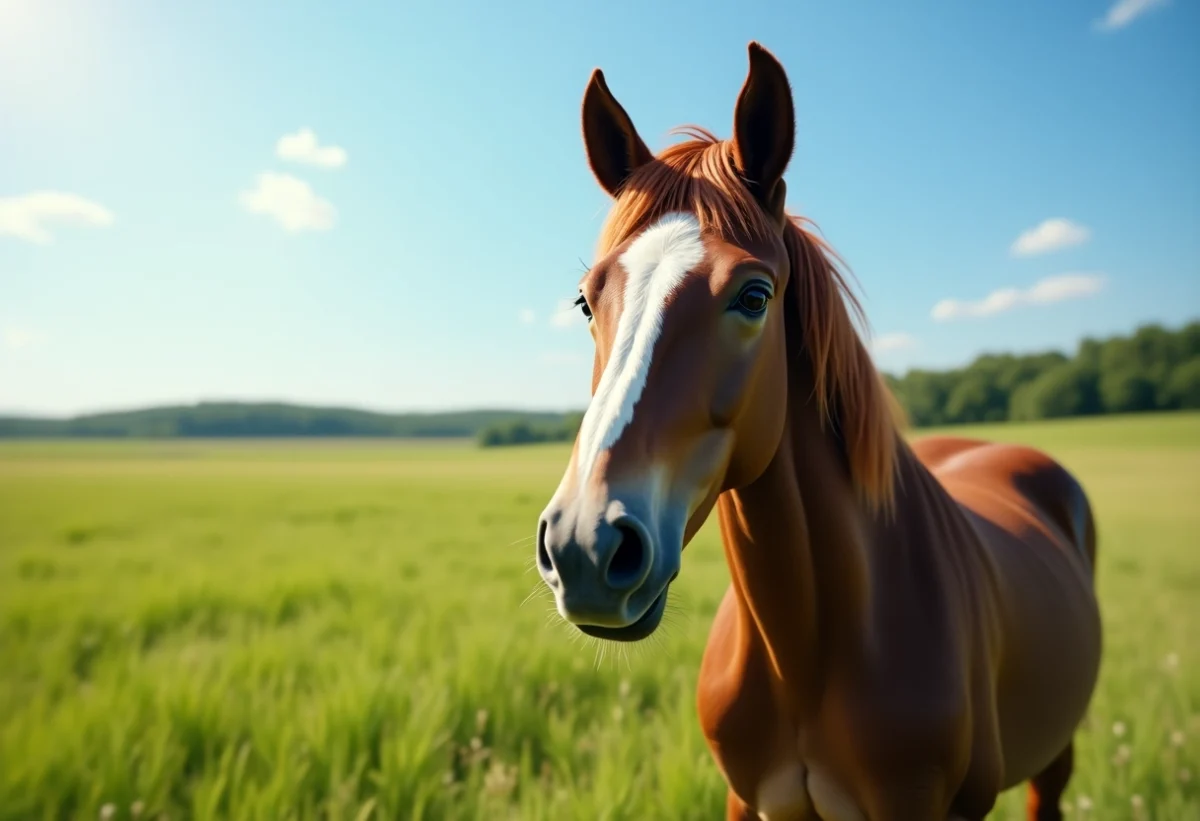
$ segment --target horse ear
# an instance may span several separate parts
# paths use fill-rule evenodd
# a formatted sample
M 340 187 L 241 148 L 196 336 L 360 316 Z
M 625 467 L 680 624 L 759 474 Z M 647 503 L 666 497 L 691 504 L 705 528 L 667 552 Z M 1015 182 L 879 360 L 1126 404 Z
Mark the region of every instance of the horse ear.
M 740 92 L 735 108 L 733 150 L 735 164 L 751 189 L 766 209 L 778 219 L 782 219 L 785 189 L 782 178 L 794 150 L 795 122 L 793 100 L 789 82 L 782 66 L 775 57 L 756 41 L 749 43 L 749 72 Z
M 653 155 L 638 134 L 629 116 L 609 90 L 601 70 L 597 68 L 593 72 L 584 95 L 582 107 L 583 136 L 589 165 L 598 182 L 613 197 L 635 169 L 653 159 Z

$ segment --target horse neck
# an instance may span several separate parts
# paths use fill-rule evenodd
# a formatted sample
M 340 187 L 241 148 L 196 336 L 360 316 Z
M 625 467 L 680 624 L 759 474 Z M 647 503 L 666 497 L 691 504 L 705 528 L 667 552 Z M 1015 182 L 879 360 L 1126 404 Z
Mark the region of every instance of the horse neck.
M 782 692 L 798 701 L 792 707 L 801 714 L 815 705 L 820 693 L 825 648 L 839 645 L 850 632 L 863 629 L 868 585 L 866 540 L 875 523 L 852 487 L 839 446 L 811 403 L 801 401 L 799 412 L 792 413 L 777 451 L 766 471 L 749 486 L 724 493 L 717 502 L 723 541 L 738 606 L 739 628 L 751 644 L 757 644 Z

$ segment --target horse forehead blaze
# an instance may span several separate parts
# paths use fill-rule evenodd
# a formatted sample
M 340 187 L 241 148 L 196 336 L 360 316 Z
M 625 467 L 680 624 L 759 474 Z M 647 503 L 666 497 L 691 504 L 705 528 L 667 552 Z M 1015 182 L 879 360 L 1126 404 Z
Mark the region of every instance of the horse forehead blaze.
M 645 388 L 656 343 L 662 331 L 667 303 L 688 273 L 703 261 L 705 252 L 699 221 L 691 214 L 677 212 L 665 215 L 637 236 L 620 255 L 619 263 L 624 273 L 622 307 L 606 365 L 581 425 L 579 439 L 578 479 L 582 484 L 591 473 L 600 454 L 612 448 L 632 420 L 635 408 Z

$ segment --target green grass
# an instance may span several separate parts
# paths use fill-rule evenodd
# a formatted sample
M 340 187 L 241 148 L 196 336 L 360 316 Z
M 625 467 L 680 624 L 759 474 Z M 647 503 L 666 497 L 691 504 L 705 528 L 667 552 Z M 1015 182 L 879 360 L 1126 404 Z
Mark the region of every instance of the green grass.
M 727 581 L 714 521 L 687 551 L 668 625 L 659 641 L 604 656 L 548 617 L 545 597 L 521 603 L 538 582 L 527 538 L 566 461 L 561 445 L 481 451 L 457 444 L 402 445 L 394 442 L 206 443 L 6 443 L 0 454 L 0 819 L 97 818 L 108 803 L 113 817 L 225 819 L 713 819 L 723 817 L 724 787 L 695 724 L 694 681 L 708 626 Z M 1200 819 L 1200 414 L 979 428 L 969 432 L 1045 446 L 1079 475 L 1093 499 L 1100 525 L 1100 586 L 1107 632 L 1102 680 L 1078 743 L 1078 770 L 1068 799 L 1090 818 Z M 1024 790 L 1005 795 L 993 818 L 1018 818 Z

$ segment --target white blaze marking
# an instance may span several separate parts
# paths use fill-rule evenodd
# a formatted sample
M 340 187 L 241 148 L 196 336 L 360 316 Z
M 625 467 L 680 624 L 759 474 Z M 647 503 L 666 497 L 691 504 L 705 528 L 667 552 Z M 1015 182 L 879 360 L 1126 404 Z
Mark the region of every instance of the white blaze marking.
M 644 389 L 655 344 L 660 334 L 666 301 L 688 272 L 703 260 L 705 252 L 697 219 L 691 214 L 673 213 L 665 216 L 644 231 L 619 258 L 626 272 L 623 305 L 610 358 L 581 424 L 578 476 L 580 485 L 584 484 L 600 454 L 614 446 L 632 419 L 634 409 Z

